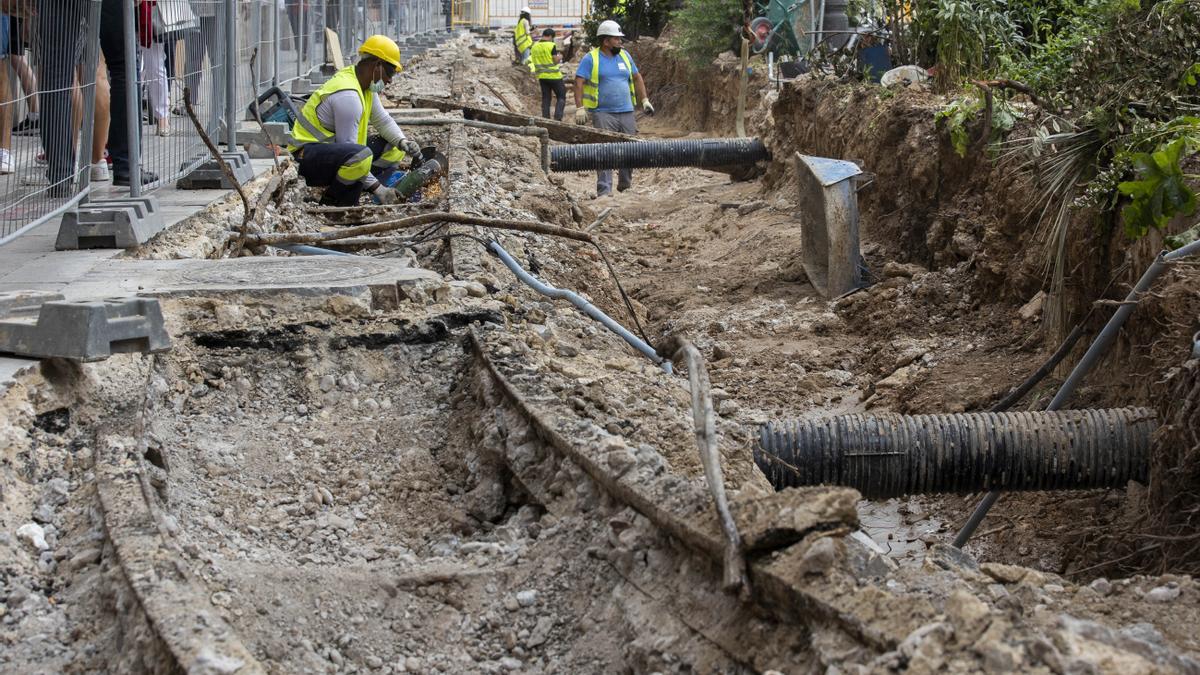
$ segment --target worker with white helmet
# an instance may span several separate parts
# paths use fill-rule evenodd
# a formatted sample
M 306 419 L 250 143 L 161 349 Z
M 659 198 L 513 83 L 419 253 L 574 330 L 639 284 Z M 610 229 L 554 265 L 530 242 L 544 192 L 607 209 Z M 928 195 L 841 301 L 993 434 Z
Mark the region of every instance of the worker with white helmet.
M 593 127 L 630 134 L 636 134 L 635 103 L 639 101 L 645 113 L 653 114 L 654 109 L 646 94 L 645 83 L 632 58 L 622 47 L 624 35 L 616 21 L 608 20 L 600 23 L 596 33 L 599 45 L 582 58 L 576 71 L 574 93 L 576 109 L 575 122 L 582 125 L 587 123 L 590 110 Z M 597 174 L 597 198 L 611 194 L 612 180 L 611 170 L 599 170 Z M 631 187 L 632 169 L 620 169 L 617 190 L 623 191 Z
M 519 18 L 514 30 L 513 44 L 517 59 L 521 65 L 526 65 L 529 63 L 531 51 L 533 45 L 531 15 L 531 9 L 527 6 L 521 9 Z
M 380 101 L 379 95 L 400 68 L 400 49 L 396 42 L 383 35 L 373 35 L 364 42 L 358 51 L 360 58 L 357 64 L 341 69 L 309 97 L 292 128 L 289 150 L 298 160 L 300 174 L 309 186 L 326 187 L 320 203 L 338 206 L 356 205 L 365 188 L 377 203 L 393 203 L 397 200 L 396 191 L 379 183 L 395 170 L 406 154 L 419 156 L 420 146 L 406 137 Z M 368 138 L 368 129 L 372 125 L 378 134 Z

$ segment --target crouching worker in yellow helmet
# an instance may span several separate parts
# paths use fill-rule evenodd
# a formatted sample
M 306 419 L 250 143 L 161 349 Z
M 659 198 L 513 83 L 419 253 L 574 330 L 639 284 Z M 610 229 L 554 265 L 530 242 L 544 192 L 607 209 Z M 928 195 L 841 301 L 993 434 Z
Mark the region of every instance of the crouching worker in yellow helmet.
M 419 154 L 419 145 L 407 138 L 384 108 L 378 96 L 401 68 L 399 45 L 384 35 L 372 35 L 361 45 L 358 63 L 340 70 L 311 95 L 292 128 L 293 145 L 288 148 L 298 160 L 300 174 L 310 186 L 326 188 L 320 203 L 328 205 L 347 206 L 356 205 L 365 189 L 377 203 L 390 204 L 398 200 L 395 191 L 379 182 L 395 170 L 406 154 Z M 376 133 L 368 137 L 368 127 L 373 127 Z

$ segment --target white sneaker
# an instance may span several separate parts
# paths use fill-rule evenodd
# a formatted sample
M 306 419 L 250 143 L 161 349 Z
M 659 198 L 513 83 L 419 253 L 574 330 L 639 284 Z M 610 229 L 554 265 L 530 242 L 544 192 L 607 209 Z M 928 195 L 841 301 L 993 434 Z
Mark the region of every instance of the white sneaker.
M 91 165 L 90 172 L 90 180 L 93 182 L 102 182 L 112 180 L 107 162 L 101 161 Z
M 0 174 L 10 174 L 14 173 L 14 163 L 10 150 L 0 149 Z

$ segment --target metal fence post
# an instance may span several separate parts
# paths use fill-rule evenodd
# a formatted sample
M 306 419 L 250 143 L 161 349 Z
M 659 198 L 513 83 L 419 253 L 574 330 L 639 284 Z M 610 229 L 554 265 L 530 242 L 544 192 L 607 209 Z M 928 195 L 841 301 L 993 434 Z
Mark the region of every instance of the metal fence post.
M 126 60 L 125 65 L 127 117 L 125 121 L 128 139 L 128 166 L 130 182 L 130 197 L 141 197 L 142 188 L 141 161 L 141 101 L 137 67 L 138 52 L 137 47 L 138 36 L 136 27 L 135 14 L 137 4 L 136 0 L 123 0 L 123 17 L 124 45 Z
M 225 16 L 226 46 L 225 62 L 226 88 L 225 122 L 226 130 L 225 141 L 228 151 L 234 151 L 237 145 L 236 136 L 237 85 L 238 39 L 236 15 L 236 0 L 224 0 Z
M 279 83 L 279 63 L 281 51 L 280 40 L 281 36 L 280 15 L 279 6 L 277 0 L 268 0 L 271 8 L 272 24 L 272 73 L 271 82 L 273 87 L 277 87 Z
M 305 9 L 305 0 L 295 0 L 299 14 L 297 25 L 295 30 L 299 31 L 299 40 L 293 35 L 293 45 L 298 51 L 296 54 L 296 75 L 298 79 L 305 75 L 304 67 L 306 63 L 308 54 L 307 17 L 308 13 Z
M 339 24 L 336 31 L 340 40 L 348 41 L 352 39 L 353 34 L 350 29 L 351 25 L 351 11 L 350 4 L 351 0 L 339 0 L 338 13 L 338 20 Z M 343 56 L 345 53 L 345 44 L 341 45 Z
M 365 41 L 368 34 L 367 20 L 368 16 L 366 0 L 358 0 L 358 4 L 357 11 L 359 19 L 359 24 L 358 43 L 360 44 Z

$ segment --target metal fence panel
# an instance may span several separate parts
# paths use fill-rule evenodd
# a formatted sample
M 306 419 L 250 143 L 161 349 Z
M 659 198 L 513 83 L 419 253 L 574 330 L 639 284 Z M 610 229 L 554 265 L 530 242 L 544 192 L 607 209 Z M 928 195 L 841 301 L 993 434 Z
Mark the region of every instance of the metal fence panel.
M 92 161 L 103 163 L 103 129 L 93 145 L 93 125 L 82 121 L 95 118 L 92 108 L 96 102 L 101 0 L 39 0 L 36 15 L 0 15 L 0 219 L 0 245 L 86 199 Z M 108 81 L 101 79 L 102 105 L 107 106 Z M 100 152 L 91 152 L 94 144 Z
M 187 26 L 139 40 L 138 49 L 140 89 L 139 93 L 140 165 L 150 179 L 143 192 L 174 183 L 208 158 L 208 153 L 193 125 L 187 117 L 183 99 L 185 87 L 190 93 L 192 105 L 199 121 L 209 135 L 215 137 L 225 111 L 226 82 L 226 32 L 223 26 L 223 0 L 189 0 L 174 6 L 185 6 L 191 11 L 192 19 Z
M 340 39 L 346 62 L 354 62 L 358 45 L 370 34 L 383 33 L 400 41 L 451 27 L 451 0 L 158 0 L 164 30 L 155 31 L 151 7 L 138 0 L 34 0 L 37 11 L 28 17 L 0 15 L 0 245 L 97 194 L 135 197 L 173 183 L 210 158 L 183 105 L 185 86 L 202 127 L 214 141 L 236 146 L 236 127 L 249 118 L 248 109 L 257 96 L 274 86 L 288 91 L 293 80 L 308 77 L 326 63 L 325 26 L 332 27 Z M 467 0 L 471 9 L 454 20 L 460 25 L 486 25 L 488 0 Z M 102 183 L 116 172 L 131 178 L 129 188 Z M 421 37 L 418 48 L 429 44 Z

